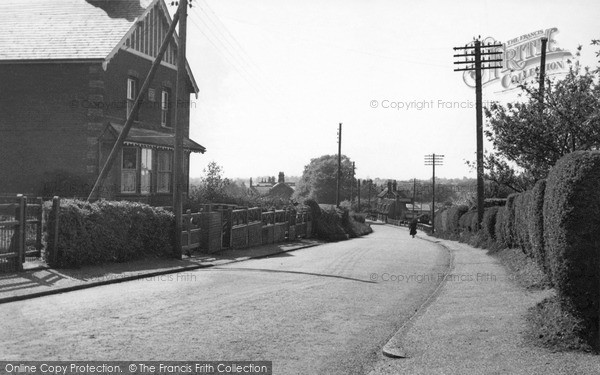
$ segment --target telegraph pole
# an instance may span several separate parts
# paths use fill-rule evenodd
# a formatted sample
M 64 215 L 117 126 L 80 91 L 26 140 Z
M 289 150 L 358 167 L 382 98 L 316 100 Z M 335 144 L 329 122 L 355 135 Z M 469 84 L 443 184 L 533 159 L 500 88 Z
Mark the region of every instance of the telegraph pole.
M 541 40 L 541 48 L 540 73 L 539 82 L 540 108 L 540 112 L 544 111 L 543 110 L 545 85 L 544 84 L 545 76 L 546 54 L 546 48 L 548 39 L 544 36 Z
M 480 40 L 476 39 L 472 46 L 458 47 L 454 47 L 454 50 L 464 50 L 464 54 L 455 54 L 454 57 L 464 58 L 465 60 L 453 62 L 456 64 L 470 64 L 464 68 L 453 69 L 456 71 L 475 71 L 476 91 L 476 130 L 477 152 L 477 202 L 478 224 L 480 229 L 483 218 L 484 208 L 484 182 L 483 178 L 484 174 L 483 155 L 483 130 L 482 87 L 482 70 L 487 69 L 493 69 L 502 68 L 501 64 L 489 64 L 492 63 L 502 62 L 501 53 L 495 49 L 502 46 L 502 44 L 495 44 L 489 43 L 482 46 Z M 490 58 L 481 57 L 490 55 Z M 472 57 L 469 56 L 474 56 L 474 62 Z
M 434 222 L 435 216 L 435 166 L 438 165 L 440 166 L 443 165 L 443 161 L 444 155 L 437 155 L 434 153 L 429 155 L 425 155 L 425 165 L 431 165 L 433 169 L 432 186 L 432 198 L 431 217 L 432 233 L 436 232 L 435 231 L 435 226 Z
M 357 181 L 357 187 L 358 195 L 357 193 L 358 203 L 358 212 L 361 212 L 361 181 L 359 178 Z
M 369 185 L 368 190 L 368 202 L 369 210 L 371 210 L 371 195 L 372 181 L 370 178 L 368 181 Z
M 339 207 L 340 203 L 340 198 L 341 176 L 341 155 L 342 133 L 342 123 L 339 123 L 338 138 L 338 162 L 337 179 L 336 200 L 336 207 Z
M 353 200 L 354 180 L 355 170 L 355 162 L 353 162 L 352 165 L 352 174 L 350 179 L 351 181 L 350 199 L 350 203 L 352 204 Z
M 182 200 L 183 188 L 185 181 L 183 170 L 184 159 L 183 146 L 183 136 L 184 128 L 183 113 L 179 113 L 186 108 L 179 108 L 180 101 L 184 105 L 189 101 L 189 94 L 186 89 L 186 54 L 187 24 L 187 14 L 188 0 L 179 0 L 177 13 L 179 14 L 179 40 L 177 60 L 177 77 L 175 107 L 174 121 L 175 131 L 174 158 L 173 204 L 175 220 L 174 253 L 175 257 L 181 259 L 182 255 L 182 243 L 181 239 L 182 227 Z

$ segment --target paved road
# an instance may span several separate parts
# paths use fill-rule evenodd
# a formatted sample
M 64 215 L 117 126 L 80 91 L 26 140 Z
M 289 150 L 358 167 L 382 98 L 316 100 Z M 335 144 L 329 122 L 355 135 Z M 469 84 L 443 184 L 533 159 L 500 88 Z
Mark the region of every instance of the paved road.
M 409 237 L 405 229 L 376 225 L 374 233 L 363 238 L 320 246 L 268 258 L 236 263 L 225 266 L 106 286 L 25 301 L 0 305 L 0 358 L 7 360 L 61 359 L 72 360 L 272 360 L 275 374 L 313 373 L 318 374 L 364 374 L 370 371 L 384 344 L 415 311 L 438 284 L 435 275 L 444 271 L 449 259 L 445 251 L 433 243 Z

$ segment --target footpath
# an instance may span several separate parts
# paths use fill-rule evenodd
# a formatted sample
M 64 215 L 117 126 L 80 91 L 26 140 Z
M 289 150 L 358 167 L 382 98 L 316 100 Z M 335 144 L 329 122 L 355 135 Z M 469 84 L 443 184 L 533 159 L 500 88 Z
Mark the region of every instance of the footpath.
M 77 269 L 55 269 L 42 266 L 35 266 L 22 272 L 8 273 L 0 273 L 0 304 L 5 303 L 104 285 L 174 273 L 188 272 L 193 270 L 269 256 L 319 245 L 324 242 L 311 239 L 302 239 L 297 241 L 265 245 L 251 248 L 236 250 L 226 250 L 211 254 L 195 254 L 190 257 L 184 256 L 182 260 L 160 258 L 140 260 L 124 263 L 115 263 L 98 266 L 90 266 Z
M 447 249 L 453 257 L 453 265 L 433 300 L 419 311 L 389 341 L 384 347 L 384 355 L 397 354 L 404 358 L 390 358 L 381 354 L 371 374 L 542 374 L 600 374 L 600 355 L 575 352 L 564 352 L 554 353 L 546 349 L 533 346 L 524 340 L 523 333 L 526 327 L 525 316 L 528 309 L 552 294 L 553 290 L 529 291 L 520 287 L 499 261 L 483 250 L 461 243 L 434 238 L 419 233 L 418 238 L 438 243 Z

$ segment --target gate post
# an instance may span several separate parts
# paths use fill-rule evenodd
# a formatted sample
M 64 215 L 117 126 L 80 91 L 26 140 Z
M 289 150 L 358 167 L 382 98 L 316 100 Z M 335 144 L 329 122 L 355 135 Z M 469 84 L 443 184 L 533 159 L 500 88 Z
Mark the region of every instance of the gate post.
M 25 246 L 26 224 L 26 217 L 25 213 L 26 207 L 26 198 L 20 193 L 17 197 L 17 206 L 15 214 L 15 218 L 19 223 L 15 228 L 15 237 L 17 241 L 17 249 L 16 265 L 17 271 L 23 271 L 23 264 L 25 260 Z
M 35 247 L 38 252 L 37 256 L 40 257 L 41 255 L 41 249 L 43 248 L 42 239 L 43 214 L 43 199 L 40 197 L 37 198 L 37 203 L 39 207 L 36 217 L 37 222 L 36 231 L 36 243 Z
M 52 203 L 52 210 L 54 213 L 54 228 L 48 228 L 49 230 L 53 230 L 54 238 L 52 257 L 52 261 L 55 266 L 58 258 L 59 227 L 60 211 L 60 198 L 54 195 Z

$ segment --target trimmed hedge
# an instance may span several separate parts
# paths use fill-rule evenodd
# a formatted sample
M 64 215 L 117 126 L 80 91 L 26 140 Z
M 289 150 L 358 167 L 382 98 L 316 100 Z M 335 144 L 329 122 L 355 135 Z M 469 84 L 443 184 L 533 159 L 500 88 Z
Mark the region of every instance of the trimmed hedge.
M 504 206 L 498 209 L 496 217 L 495 230 L 495 235 L 497 244 L 502 248 L 508 247 L 506 236 L 506 220 L 508 208 Z
M 477 232 L 478 232 L 479 228 L 478 227 L 478 211 L 473 211 L 473 213 L 471 217 L 471 220 L 469 224 L 469 230 L 474 233 Z
M 465 205 L 457 205 L 451 207 L 448 211 L 448 217 L 447 222 L 448 232 L 454 234 L 458 234 L 460 231 L 460 224 L 459 219 L 468 211 L 468 207 Z
M 94 203 L 70 199 L 62 199 L 60 206 L 58 240 L 54 235 L 54 230 L 47 230 L 47 249 L 45 253 L 46 261 L 51 267 L 75 267 L 113 262 L 120 262 L 149 257 L 167 256 L 173 254 L 174 214 L 163 209 L 135 202 L 121 201 L 117 202 L 101 201 Z M 55 215 L 50 202 L 46 202 L 49 211 L 47 227 L 54 228 Z M 59 242 L 56 256 L 53 254 L 55 241 Z
M 448 232 L 448 218 L 449 208 L 447 208 L 442 212 L 441 217 L 442 222 L 441 227 L 444 232 Z
M 539 180 L 531 191 L 531 197 L 528 214 L 529 218 L 528 225 L 528 230 L 531 254 L 539 266 L 550 276 L 549 272 L 549 268 L 546 263 L 546 258 L 544 242 L 544 237 L 543 224 L 544 220 L 543 213 L 544 200 L 546 185 L 546 180 Z
M 553 283 L 560 296 L 570 301 L 583 319 L 591 337 L 597 336 L 599 299 L 598 287 L 600 283 L 599 267 L 600 261 L 600 197 L 598 191 L 600 184 L 600 151 L 579 151 L 567 155 L 560 159 L 552 169 L 547 179 L 543 210 L 544 222 L 544 238 L 548 263 Z
M 505 206 L 507 210 L 505 214 L 504 221 L 504 239 L 507 247 L 514 247 L 516 244 L 515 221 L 515 201 L 519 194 L 520 193 L 515 193 L 508 196 L 507 201 Z
M 496 233 L 495 229 L 496 221 L 496 217 L 500 207 L 496 206 L 485 208 L 482 224 L 482 230 L 484 235 L 486 239 L 493 241 L 496 239 Z
M 529 209 L 531 202 L 531 193 L 529 190 L 518 195 L 515 199 L 514 204 L 515 216 L 513 229 L 514 237 L 514 245 L 520 247 L 525 254 L 531 255 L 531 249 L 529 237 L 529 226 L 528 224 L 530 220 L 529 213 Z

